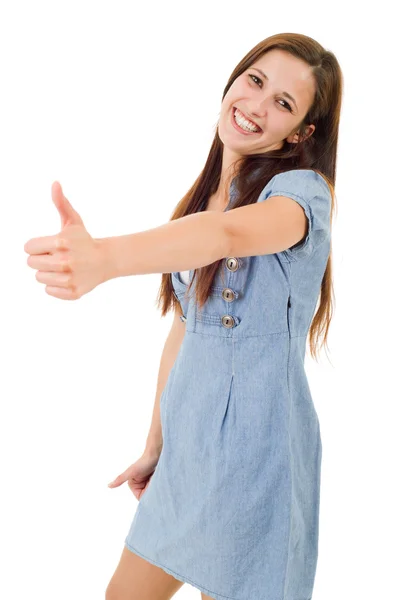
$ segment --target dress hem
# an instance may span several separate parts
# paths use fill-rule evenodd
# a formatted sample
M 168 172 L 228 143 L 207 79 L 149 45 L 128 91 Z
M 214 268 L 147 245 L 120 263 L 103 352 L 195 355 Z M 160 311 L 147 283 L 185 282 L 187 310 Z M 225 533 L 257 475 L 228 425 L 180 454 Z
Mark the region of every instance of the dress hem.
M 226 596 L 212 591 L 200 584 L 195 582 L 189 578 L 177 573 L 168 567 L 157 561 L 145 555 L 125 540 L 125 546 L 131 551 L 143 558 L 147 561 L 156 566 L 163 569 L 165 572 L 171 575 L 176 579 L 184 583 L 191 585 L 196 588 L 201 592 L 214 597 L 214 600 L 241 600 L 241 599 L 230 597 L 232 596 Z M 311 598 L 301 599 L 302 600 L 311 600 Z M 299 598 L 294 600 L 300 600 Z

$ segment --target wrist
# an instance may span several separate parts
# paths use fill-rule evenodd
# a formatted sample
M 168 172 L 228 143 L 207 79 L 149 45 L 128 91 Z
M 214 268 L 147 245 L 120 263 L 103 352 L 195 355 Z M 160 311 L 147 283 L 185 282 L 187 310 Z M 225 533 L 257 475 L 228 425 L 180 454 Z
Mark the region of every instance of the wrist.
M 143 456 L 145 456 L 152 459 L 158 459 L 161 453 L 163 445 L 162 441 L 161 443 L 147 443 L 143 452 Z
M 112 243 L 112 238 L 96 238 L 95 242 L 98 248 L 101 263 L 102 267 L 102 281 L 103 283 L 119 276 L 118 274 L 117 265 L 114 257 L 114 253 Z

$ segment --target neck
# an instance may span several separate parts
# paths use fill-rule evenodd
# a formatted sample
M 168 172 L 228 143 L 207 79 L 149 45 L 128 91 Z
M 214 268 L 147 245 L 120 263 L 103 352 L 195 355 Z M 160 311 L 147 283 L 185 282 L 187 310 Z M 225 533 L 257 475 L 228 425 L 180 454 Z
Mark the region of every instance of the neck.
M 237 174 L 240 164 L 242 157 L 226 149 L 225 145 L 223 151 L 223 156 L 221 172 L 219 185 L 216 194 L 219 197 L 225 199 L 229 199 L 229 192 L 231 183 L 234 178 Z

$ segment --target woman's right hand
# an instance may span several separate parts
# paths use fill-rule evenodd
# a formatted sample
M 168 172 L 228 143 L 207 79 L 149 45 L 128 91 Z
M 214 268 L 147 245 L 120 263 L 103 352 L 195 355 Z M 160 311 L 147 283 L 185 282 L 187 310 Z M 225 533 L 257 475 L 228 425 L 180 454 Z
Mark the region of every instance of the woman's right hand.
M 148 487 L 152 476 L 159 460 L 159 456 L 143 454 L 137 461 L 130 466 L 122 473 L 115 478 L 115 480 L 108 484 L 108 487 L 113 488 L 118 487 L 127 481 L 130 489 L 136 498 L 140 500 Z

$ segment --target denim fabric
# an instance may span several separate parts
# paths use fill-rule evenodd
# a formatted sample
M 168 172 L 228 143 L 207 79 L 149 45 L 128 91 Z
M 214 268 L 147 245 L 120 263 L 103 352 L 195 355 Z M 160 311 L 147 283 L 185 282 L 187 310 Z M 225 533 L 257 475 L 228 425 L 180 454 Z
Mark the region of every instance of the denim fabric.
M 227 257 L 216 276 L 212 293 L 203 309 L 199 309 L 178 272 L 172 273 L 173 286 L 186 318 L 185 335 L 160 399 L 161 418 L 164 443 L 158 464 L 147 490 L 139 502 L 125 542 L 130 550 L 217 600 L 311 600 L 318 554 L 318 530 L 322 449 L 319 423 L 304 368 L 306 338 L 315 309 L 330 249 L 330 190 L 323 178 L 311 170 L 293 170 L 273 177 L 259 195 L 258 203 L 276 195 L 289 196 L 303 207 L 309 223 L 307 238 L 294 246 L 276 254 L 247 257 Z M 233 182 L 228 210 L 236 194 Z

